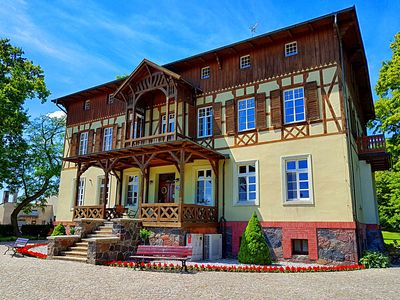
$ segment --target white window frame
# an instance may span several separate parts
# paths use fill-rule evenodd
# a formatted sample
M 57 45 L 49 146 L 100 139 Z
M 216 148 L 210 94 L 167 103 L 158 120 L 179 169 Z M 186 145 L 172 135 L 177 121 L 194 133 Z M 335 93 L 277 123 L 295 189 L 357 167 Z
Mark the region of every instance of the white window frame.
M 79 206 L 83 206 L 84 202 L 85 190 L 85 178 L 80 178 L 80 179 L 79 183 L 76 180 L 76 184 L 80 184 L 79 185 L 78 188 L 78 194 L 76 200 L 76 205 Z
M 168 122 L 169 124 L 168 128 L 168 132 L 173 132 L 175 128 L 175 115 L 174 113 L 170 113 Z M 161 132 L 162 134 L 167 133 L 166 128 L 166 114 L 165 114 L 160 118 L 162 118 L 161 123 Z
M 205 66 L 207 67 L 203 67 L 201 70 L 201 79 L 206 79 L 210 78 L 210 66 Z
M 109 94 L 107 98 L 107 104 L 113 104 L 114 102 L 114 96 L 111 94 Z
M 144 131 L 144 125 L 145 127 L 144 119 L 144 115 L 137 113 L 136 114 L 136 118 L 135 122 L 132 123 L 132 136 L 134 139 L 138 138 L 143 137 Z
M 298 53 L 298 50 L 297 41 L 293 41 L 289 43 L 286 43 L 285 46 L 285 57 L 288 57 L 299 54 Z
M 105 204 L 100 202 L 102 202 L 102 200 L 101 189 L 104 188 L 105 182 L 105 176 L 98 176 L 98 181 L 97 179 L 98 185 L 98 194 L 97 199 L 99 204 Z M 107 198 L 109 201 L 110 194 L 111 188 L 110 190 L 111 184 L 111 178 L 109 178 L 108 185 L 108 191 L 107 189 L 108 198 Z M 104 179 L 104 184 L 103 182 Z
M 112 141 L 113 131 L 113 127 L 106 127 L 105 129 L 104 127 L 103 140 L 103 151 L 107 151 L 112 150 Z
M 282 189 L 282 199 L 284 205 L 314 205 L 314 199 L 313 192 L 312 159 L 311 154 L 300 154 L 296 155 L 281 157 L 282 165 L 281 163 Z M 286 161 L 296 161 L 303 160 L 306 159 L 308 168 L 307 169 L 308 173 L 309 199 L 302 199 L 299 197 L 294 200 L 289 200 L 288 197 L 287 176 L 286 171 Z M 299 181 L 298 174 L 300 170 L 296 168 L 296 175 L 297 193 L 299 193 Z
M 252 130 L 256 128 L 256 107 L 255 98 L 253 97 L 249 98 L 243 99 L 237 101 L 237 127 L 238 132 L 244 132 L 242 131 Z M 245 125 L 246 125 L 244 129 L 240 129 L 240 113 L 241 111 L 245 111 L 246 113 L 246 118 Z M 250 110 L 253 109 L 254 111 L 254 126 L 252 127 L 249 126 L 249 115 L 248 111 Z M 253 99 L 254 107 L 248 107 L 248 101 Z M 245 102 L 245 107 L 244 109 L 240 109 L 240 103 L 243 103 L 241 102 Z
M 252 67 L 251 66 L 251 59 L 250 54 L 242 56 L 240 58 L 240 69 L 244 69 Z
M 127 184 L 126 185 L 126 196 L 125 200 L 126 206 L 130 207 L 134 207 L 138 206 L 140 185 L 140 181 L 141 179 L 139 175 L 137 174 L 130 174 L 126 176 L 126 180 Z M 130 187 L 132 187 L 132 204 L 128 204 L 128 196 L 130 191 L 129 190 Z M 132 182 L 131 184 L 129 181 L 130 177 L 137 177 L 137 182 L 133 181 Z M 134 195 L 134 190 L 136 187 L 136 198 Z
M 253 160 L 251 161 L 243 161 L 237 162 L 234 166 L 234 176 L 235 184 L 233 184 L 234 188 L 234 192 L 235 198 L 233 205 L 236 206 L 255 206 L 259 205 L 259 172 L 259 161 L 257 160 Z M 239 170 L 240 166 L 248 165 L 252 165 L 250 164 L 254 164 L 255 168 L 255 177 L 256 195 L 256 199 L 254 200 L 240 201 L 239 198 L 239 177 L 243 177 L 246 176 L 247 178 L 251 175 L 248 173 L 243 175 L 239 174 Z
M 213 172 L 211 168 L 195 168 L 195 203 L 199 205 L 214 206 L 215 202 L 214 197 L 214 193 L 215 189 L 214 184 L 214 176 Z M 211 199 L 210 203 L 198 202 L 198 197 L 197 199 L 198 193 L 198 182 L 202 182 L 204 190 L 205 192 L 206 183 L 207 181 L 211 181 Z M 202 179 L 199 179 L 198 175 L 200 171 L 203 171 L 205 175 Z M 206 172 L 211 172 L 211 177 L 206 177 Z
M 198 124 L 197 128 L 198 138 L 203 138 L 212 136 L 213 128 L 213 108 L 212 106 L 208 106 L 206 107 L 202 107 L 198 109 Z M 204 115 L 200 117 L 200 111 L 204 111 Z M 209 121 L 209 132 L 207 132 L 207 127 Z M 201 131 L 200 125 L 202 125 L 203 131 Z
M 299 87 L 295 88 L 289 89 L 283 91 L 283 107 L 284 119 L 284 123 L 287 124 L 302 122 L 306 121 L 306 108 L 304 91 L 304 87 Z M 286 103 L 290 102 L 294 103 L 293 104 L 294 120 L 292 121 L 287 121 L 286 107 Z M 296 100 L 302 100 L 303 102 L 303 114 L 304 118 L 302 119 L 297 119 L 296 104 Z M 295 91 L 297 90 L 302 90 L 302 93 L 303 97 L 295 97 Z M 293 98 L 291 99 L 286 100 L 286 93 L 293 93 Z
M 85 100 L 84 103 L 84 110 L 90 110 L 91 106 L 91 101 L 89 100 Z
M 79 149 L 78 154 L 80 155 L 84 155 L 88 153 L 88 131 L 84 131 L 86 132 L 81 132 L 79 138 Z

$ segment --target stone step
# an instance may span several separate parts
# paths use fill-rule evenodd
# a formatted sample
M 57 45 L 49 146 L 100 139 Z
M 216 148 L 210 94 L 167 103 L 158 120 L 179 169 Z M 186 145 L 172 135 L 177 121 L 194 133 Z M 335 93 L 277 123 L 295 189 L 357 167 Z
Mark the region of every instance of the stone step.
M 104 233 L 112 233 L 112 228 L 100 228 L 94 232 L 97 233 L 101 233 L 99 232 Z
M 86 246 L 73 246 L 68 249 L 71 251 L 79 251 L 88 253 L 87 252 L 88 248 L 87 244 Z
M 82 262 L 86 263 L 87 262 L 87 258 L 71 256 L 53 256 L 53 259 L 69 261 Z
M 115 237 L 115 235 L 104 233 L 105 234 L 101 233 L 93 233 L 95 234 L 90 234 L 86 237 L 89 238 L 105 237 Z
M 66 256 L 81 257 L 85 257 L 86 259 L 87 255 L 87 250 L 86 252 L 78 251 L 62 251 L 61 254 L 62 256 Z
M 74 245 L 77 246 L 88 246 L 88 245 L 87 241 L 85 241 L 81 240 L 81 241 L 75 243 Z

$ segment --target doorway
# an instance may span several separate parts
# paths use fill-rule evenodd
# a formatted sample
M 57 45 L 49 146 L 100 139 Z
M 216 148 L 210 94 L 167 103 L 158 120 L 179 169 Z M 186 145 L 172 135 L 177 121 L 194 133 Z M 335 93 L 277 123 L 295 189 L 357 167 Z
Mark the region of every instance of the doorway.
M 168 173 L 166 174 L 160 174 L 159 177 L 158 200 L 158 203 L 173 203 L 175 198 L 175 173 Z

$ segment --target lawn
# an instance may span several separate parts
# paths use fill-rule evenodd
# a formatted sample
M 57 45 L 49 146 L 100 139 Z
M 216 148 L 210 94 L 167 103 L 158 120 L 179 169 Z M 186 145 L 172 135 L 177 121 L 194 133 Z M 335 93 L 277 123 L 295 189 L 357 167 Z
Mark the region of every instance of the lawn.
M 396 232 L 382 231 L 383 236 L 384 240 L 385 243 L 389 244 L 393 244 L 393 241 L 396 240 L 397 240 L 397 242 L 400 246 L 400 232 Z

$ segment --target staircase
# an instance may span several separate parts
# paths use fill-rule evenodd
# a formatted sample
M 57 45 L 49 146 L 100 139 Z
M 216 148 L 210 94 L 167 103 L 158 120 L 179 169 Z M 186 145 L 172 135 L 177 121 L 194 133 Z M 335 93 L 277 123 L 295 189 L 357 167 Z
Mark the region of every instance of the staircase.
M 112 222 L 105 222 L 104 225 L 99 226 L 97 230 L 92 233 L 87 235 L 87 238 L 82 239 L 81 241 L 77 242 L 66 250 L 61 252 L 59 256 L 54 256 L 53 259 L 81 262 L 87 262 L 88 246 L 88 240 L 94 238 L 112 237 L 116 236 L 112 234 L 112 230 L 113 224 Z

